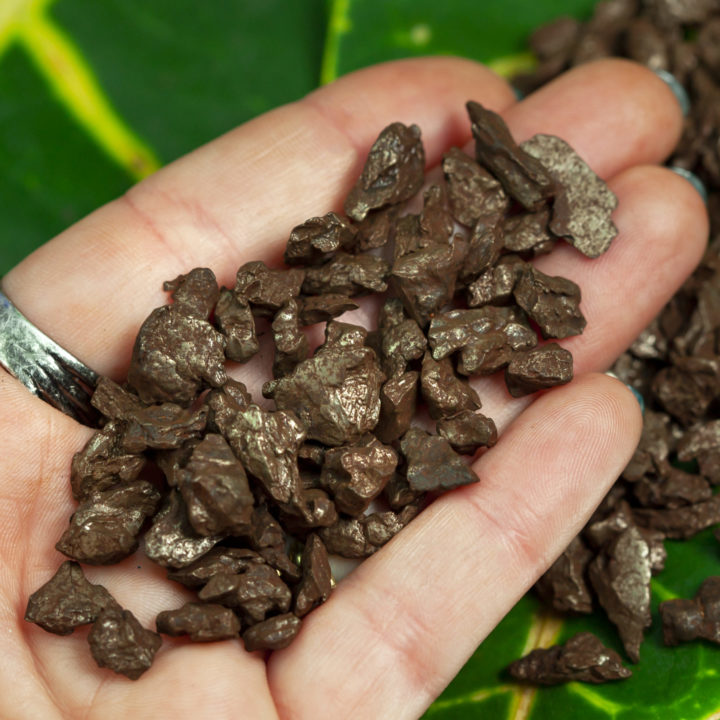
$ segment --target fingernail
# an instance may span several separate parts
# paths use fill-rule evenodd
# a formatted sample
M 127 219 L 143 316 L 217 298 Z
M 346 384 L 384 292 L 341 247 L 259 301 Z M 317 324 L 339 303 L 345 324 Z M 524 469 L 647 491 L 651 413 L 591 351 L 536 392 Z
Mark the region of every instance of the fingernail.
M 643 415 L 645 411 L 645 402 L 643 397 L 640 392 L 630 385 L 626 384 L 624 385 L 630 390 L 637 400 L 640 406 Z M 608 371 L 604 374 L 622 382 L 616 374 L 611 371 Z
M 669 169 L 685 179 L 695 188 L 702 198 L 704 203 L 707 204 L 708 200 L 708 193 L 704 184 L 697 175 L 684 168 L 676 166 L 670 166 Z
M 526 96 L 524 92 L 515 86 L 512 86 L 512 90 L 517 100 L 519 101 L 523 100 Z
M 644 414 L 645 410 L 645 402 L 643 397 L 640 392 L 630 385 L 626 385 L 636 398 L 639 404 L 641 409 L 641 413 Z
M 682 84 L 670 73 L 664 70 L 658 69 L 660 70 L 654 70 L 655 74 L 666 83 L 675 96 L 681 108 L 682 114 L 685 118 L 689 114 L 690 108 L 690 102 L 688 94 Z

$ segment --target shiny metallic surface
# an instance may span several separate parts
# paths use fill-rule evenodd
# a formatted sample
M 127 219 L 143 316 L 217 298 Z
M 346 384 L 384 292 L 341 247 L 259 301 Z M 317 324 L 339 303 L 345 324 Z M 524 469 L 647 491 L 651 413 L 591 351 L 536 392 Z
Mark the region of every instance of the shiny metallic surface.
M 34 394 L 85 425 L 96 426 L 98 414 L 90 403 L 91 395 L 100 376 L 58 345 L 26 319 L 5 295 L 0 291 L 0 365 L 20 381 Z

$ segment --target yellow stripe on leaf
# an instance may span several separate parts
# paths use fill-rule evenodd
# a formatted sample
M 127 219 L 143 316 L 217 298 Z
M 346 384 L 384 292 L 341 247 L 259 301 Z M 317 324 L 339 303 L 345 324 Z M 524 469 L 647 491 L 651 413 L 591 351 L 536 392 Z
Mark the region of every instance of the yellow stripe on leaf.
M 320 83 L 324 85 L 334 81 L 337 77 L 339 50 L 341 36 L 347 33 L 351 28 L 351 23 L 349 18 L 350 0 L 331 0 L 325 48 L 321 64 Z
M 150 148 L 136 136 L 114 109 L 99 84 L 91 68 L 71 38 L 43 13 L 50 1 L 34 2 L 15 32 L 15 39 L 24 48 L 51 89 L 68 111 L 105 152 L 134 178 L 139 180 L 160 168 L 160 163 Z
M 497 58 L 487 63 L 488 67 L 501 76 L 505 78 L 510 78 L 519 73 L 530 72 L 537 66 L 537 62 L 532 53 L 526 52 Z

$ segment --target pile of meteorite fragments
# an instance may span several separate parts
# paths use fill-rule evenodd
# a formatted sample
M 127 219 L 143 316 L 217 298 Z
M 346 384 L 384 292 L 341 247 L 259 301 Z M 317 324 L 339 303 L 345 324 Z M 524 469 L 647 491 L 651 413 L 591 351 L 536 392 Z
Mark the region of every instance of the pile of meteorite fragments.
M 685 88 L 691 103 L 683 136 L 669 164 L 695 173 L 708 188 L 711 234 L 707 253 L 696 272 L 616 363 L 613 372 L 643 395 L 646 407 L 642 439 L 632 460 L 582 533 L 574 541 L 537 585 L 537 592 L 559 612 L 592 613 L 597 602 L 617 628 L 626 653 L 634 663 L 639 660 L 644 631 L 650 626 L 650 577 L 662 571 L 665 557 L 663 539 L 684 540 L 720 522 L 720 497 L 712 489 L 720 483 L 720 197 L 720 3 L 715 0 L 614 0 L 599 3 L 591 20 L 583 24 L 565 17 L 537 30 L 529 42 L 539 61 L 537 73 L 517 79 L 519 86 L 530 91 L 574 65 L 605 56 L 621 55 L 674 75 Z M 700 638 L 720 644 L 720 578 L 710 577 L 702 585 L 694 599 L 671 600 L 660 604 L 665 644 L 672 645 Z M 511 666 L 511 674 L 526 681 L 552 683 L 576 679 L 595 682 L 626 677 L 616 657 L 608 662 L 617 670 L 589 677 L 586 671 L 603 653 L 589 646 L 584 656 L 576 642 L 568 659 L 558 654 L 558 647 L 536 652 Z
M 617 199 L 563 140 L 539 134 L 518 147 L 500 117 L 471 101 L 468 105 L 476 147 L 476 160 L 454 147 L 443 158 L 445 181 L 425 189 L 422 212 L 412 215 L 403 204 L 423 189 L 425 157 L 418 127 L 393 123 L 381 133 L 345 203 L 346 218 L 333 212 L 306 221 L 292 231 L 285 252 L 286 269 L 272 269 L 257 260 L 240 267 L 234 289 L 219 288 L 211 270 L 198 268 L 165 284 L 173 302 L 152 312 L 137 336 L 126 385 L 102 379 L 91 401 L 104 417 L 104 425 L 72 461 L 72 493 L 80 504 L 56 547 L 71 559 L 30 599 L 26 618 L 59 635 L 90 622 L 89 644 L 97 663 L 136 679 L 149 667 L 161 641 L 100 587 L 86 581 L 78 563 L 101 565 L 118 562 L 142 545 L 145 555 L 168 570 L 169 578 L 197 591 L 198 600 L 157 616 L 157 631 L 204 642 L 241 636 L 247 650 L 283 648 L 296 636 L 303 616 L 330 596 L 332 582 L 328 553 L 350 558 L 368 557 L 408 523 L 433 494 L 478 481 L 465 456 L 494 444 L 498 433 L 467 378 L 504 370 L 509 392 L 517 397 L 572 380 L 572 355 L 555 342 L 539 343 L 536 327 L 544 339 L 574 336 L 584 330 L 579 288 L 569 280 L 545 275 L 526 261 L 564 238 L 592 258 L 606 250 L 617 231 L 609 218 Z M 226 374 L 226 360 L 243 364 L 259 350 L 256 322 L 269 322 L 274 343 L 273 378 L 261 390 L 276 408 L 270 411 L 253 402 L 245 386 Z M 375 330 L 334 319 L 355 306 L 354 296 L 386 292 Z M 325 322 L 325 342 L 311 354 L 304 326 Z M 411 425 L 420 403 L 436 424 L 436 434 Z M 144 466 L 151 463 L 162 471 L 163 484 L 140 478 Z

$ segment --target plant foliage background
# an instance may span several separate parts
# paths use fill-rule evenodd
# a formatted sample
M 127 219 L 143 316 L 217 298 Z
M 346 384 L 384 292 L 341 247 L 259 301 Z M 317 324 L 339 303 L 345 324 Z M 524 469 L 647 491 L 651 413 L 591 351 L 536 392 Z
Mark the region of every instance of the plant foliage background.
M 0 275 L 41 244 L 157 168 L 252 117 L 296 98 L 346 72 L 387 59 L 426 54 L 456 54 L 491 63 L 505 74 L 528 63 L 524 42 L 533 27 L 565 13 L 584 18 L 591 14 L 593 0 L 360 0 L 101 0 L 0 0 Z M 547 645 L 589 628 L 620 651 L 616 630 L 600 617 L 564 620 L 542 610 L 532 596 L 525 597 L 474 656 L 426 715 L 437 720 L 477 718 L 545 720 L 611 718 L 620 720 L 720 718 L 720 649 L 699 643 L 670 650 L 663 647 L 657 614 L 631 681 L 597 687 L 577 684 L 536 691 L 512 685 L 502 671 L 508 662 L 535 646 Z M 689 543 L 668 542 L 668 567 L 653 587 L 655 604 L 673 596 L 692 596 L 705 576 L 720 573 L 717 543 L 708 531 Z

